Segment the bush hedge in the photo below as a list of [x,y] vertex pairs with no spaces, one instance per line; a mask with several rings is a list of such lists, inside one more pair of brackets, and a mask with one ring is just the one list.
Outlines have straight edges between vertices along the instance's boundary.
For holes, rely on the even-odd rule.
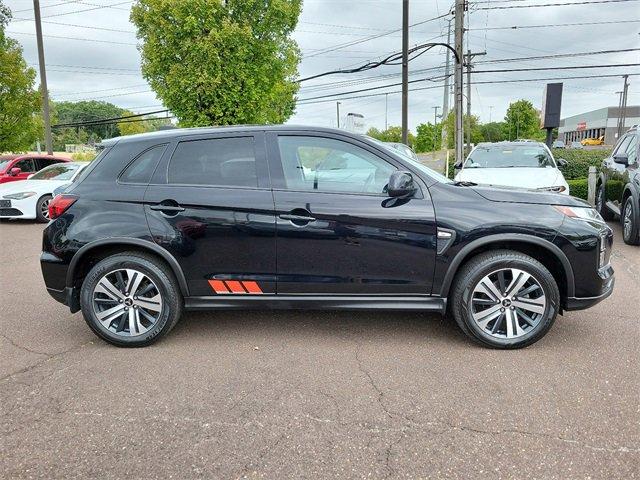
[[575,179],[567,180],[569,187],[569,192],[572,196],[586,200],[587,200],[588,196],[588,181],[585,177],[584,179]]
[[553,149],[552,151],[556,160],[562,158],[568,162],[566,166],[559,167],[566,180],[574,180],[588,177],[588,170],[590,166],[601,168],[602,160],[610,155],[611,149],[586,150],[574,149]]

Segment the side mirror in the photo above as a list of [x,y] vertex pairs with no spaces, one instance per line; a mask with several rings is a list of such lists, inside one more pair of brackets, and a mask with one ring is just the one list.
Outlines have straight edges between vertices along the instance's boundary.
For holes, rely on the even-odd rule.
[[417,189],[412,176],[409,172],[403,171],[396,171],[391,174],[388,184],[387,190],[390,197],[399,197],[412,195]]
[[568,164],[567,160],[563,159],[564,158],[560,158],[556,160],[556,161],[558,165],[563,167],[568,165]]
[[625,153],[617,153],[613,158],[614,162],[621,165],[628,166],[628,155]]
[[16,176],[22,172],[21,168],[15,167],[10,169],[9,174],[11,176]]
[[462,169],[462,165],[461,163],[457,163],[455,164],[454,165],[454,170],[458,170]]

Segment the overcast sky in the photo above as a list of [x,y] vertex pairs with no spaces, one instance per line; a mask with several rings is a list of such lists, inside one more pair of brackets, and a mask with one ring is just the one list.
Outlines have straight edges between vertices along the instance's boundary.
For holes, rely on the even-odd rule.
[[[483,10],[479,8],[574,2],[578,0],[484,0],[472,3],[467,41],[472,52],[486,51],[486,55],[477,59],[476,70],[639,63],[640,51],[633,52],[480,65],[485,61],[501,59],[636,48],[640,48],[640,1],[587,5]],[[54,100],[105,100],[137,112],[154,111],[163,107],[140,74],[134,27],[129,21],[130,0],[41,0],[49,89]],[[401,36],[399,32],[325,52],[329,48],[355,42],[401,27],[402,0],[305,0],[295,37],[304,55],[299,69],[301,77],[339,68],[353,67],[401,50]],[[591,78],[556,80],[564,82],[562,117],[617,104],[623,78],[602,75],[640,74],[639,67],[475,74],[474,82],[577,76],[595,76]],[[410,129],[422,122],[433,121],[435,105],[442,108],[445,52],[437,48],[410,62],[410,80],[422,80],[412,84],[409,99]],[[524,97],[540,107],[545,81],[522,83],[474,84],[472,88],[472,113],[479,116],[483,122],[502,119],[510,102]],[[399,66],[386,66],[361,74],[332,76],[305,83],[299,94],[302,99],[397,83],[401,80]],[[399,86],[362,93],[353,93],[344,97],[390,92],[388,96],[383,95],[341,100],[342,117],[349,112],[364,114],[367,126],[385,127],[385,100],[388,104],[388,125],[400,125],[401,98]],[[9,35],[22,43],[27,62],[36,68],[37,56],[32,0],[3,0],[13,11],[14,20],[8,28]],[[331,126],[336,124],[336,98],[320,103],[300,104],[290,122]],[[448,21],[444,18],[419,24],[410,30],[410,45],[433,41],[446,41]],[[414,24],[447,13],[452,0],[410,0],[410,23]],[[630,76],[629,104],[640,104],[640,76]],[[566,23],[613,22],[605,24],[517,29],[495,29],[499,27],[566,24]],[[346,82],[339,87],[327,83]],[[383,75],[383,79],[368,78]]]

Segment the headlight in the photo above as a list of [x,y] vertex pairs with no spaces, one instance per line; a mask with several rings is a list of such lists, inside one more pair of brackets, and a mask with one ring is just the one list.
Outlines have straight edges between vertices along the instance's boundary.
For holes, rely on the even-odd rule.
[[5,199],[20,200],[33,196],[37,194],[37,192],[32,192],[28,191],[30,192],[22,192],[6,195],[3,198]]
[[536,190],[541,191],[548,191],[556,193],[560,193],[565,191],[568,189],[564,186],[560,185],[561,186],[555,186],[539,188]]
[[594,209],[589,207],[581,207],[559,206],[554,206],[555,209],[561,213],[572,218],[584,220],[596,221],[601,223],[605,223],[605,222],[598,212]]

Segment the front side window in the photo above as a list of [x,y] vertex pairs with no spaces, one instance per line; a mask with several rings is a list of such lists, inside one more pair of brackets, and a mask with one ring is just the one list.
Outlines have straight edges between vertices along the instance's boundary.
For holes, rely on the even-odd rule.
[[254,145],[253,137],[235,137],[233,138],[222,138],[184,141],[179,143],[170,161],[168,171],[168,184],[179,184],[234,187],[257,187],[258,183]]
[[494,168],[537,167],[541,168],[548,167],[556,167],[553,160],[545,148],[535,145],[510,145],[506,146],[496,145],[479,146],[470,153],[464,165],[464,168]]
[[12,167],[13,168],[20,168],[22,173],[28,173],[33,172],[35,171],[34,164],[32,159],[24,159],[15,163]]
[[389,177],[396,168],[384,160],[364,149],[347,142],[326,138],[298,136],[278,136],[278,142],[287,189],[326,192],[385,194]]
[[626,148],[626,152],[628,157],[628,164],[631,165],[635,164],[637,160],[638,142],[638,135],[630,135],[630,140]]
[[615,149],[613,155],[615,155],[619,153],[625,153],[628,146],[631,140],[631,135],[626,135],[621,138],[621,139]]

